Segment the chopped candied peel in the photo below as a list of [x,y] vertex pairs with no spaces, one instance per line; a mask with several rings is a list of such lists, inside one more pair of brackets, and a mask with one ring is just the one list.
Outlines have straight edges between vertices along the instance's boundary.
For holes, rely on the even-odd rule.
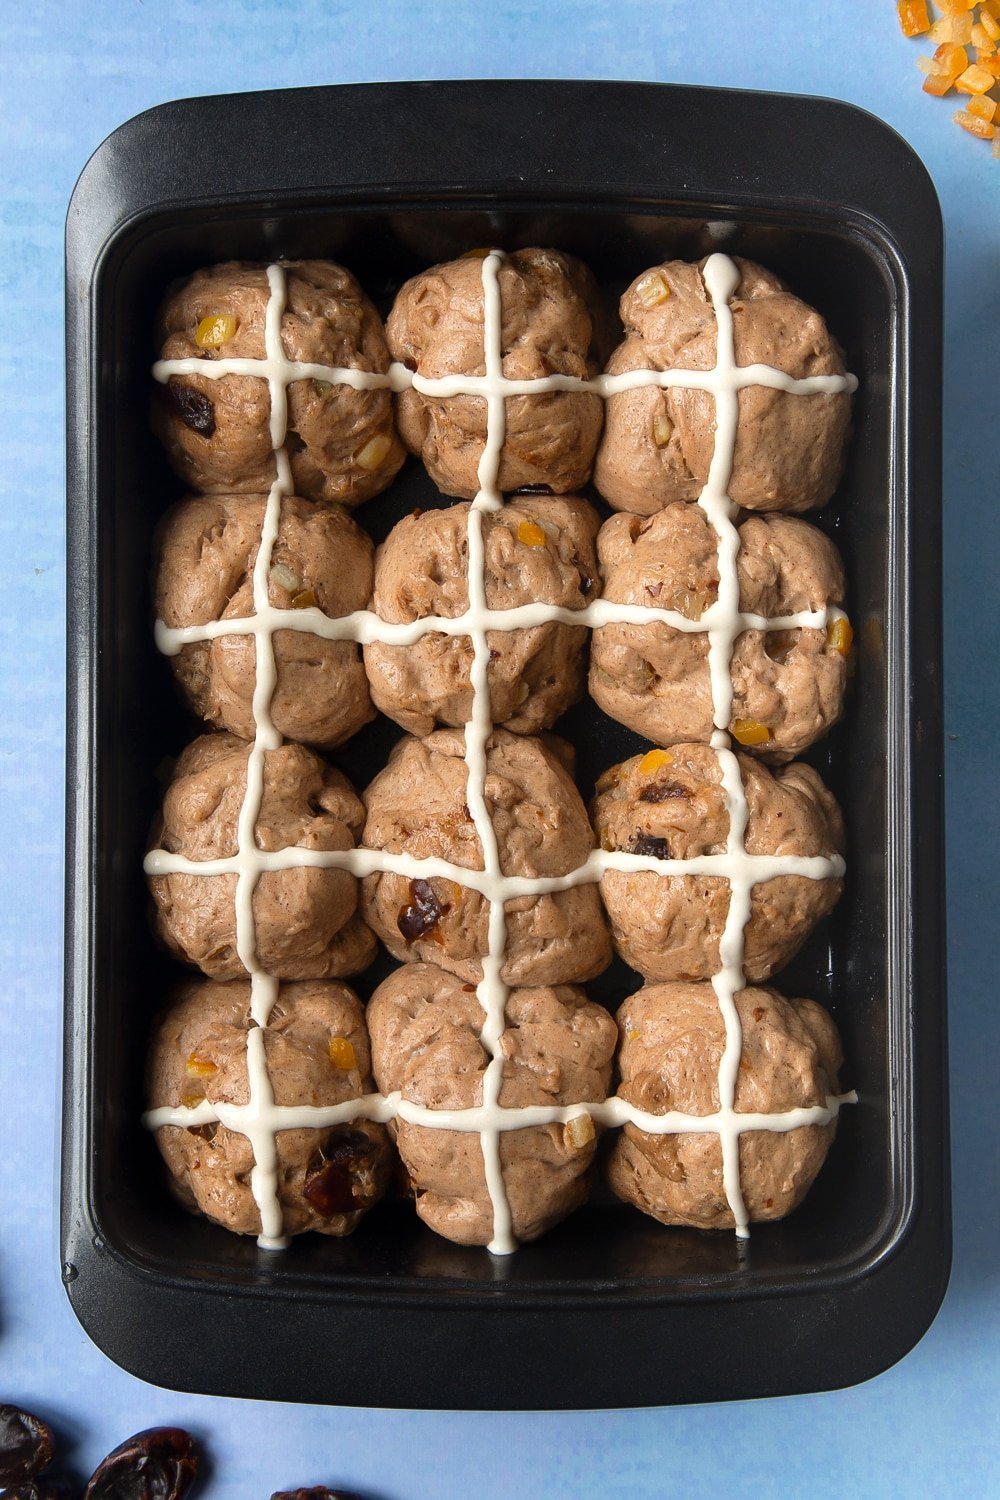
[[317,607],[318,603],[317,597],[314,591],[310,588],[300,590],[293,595],[291,602],[293,609],[299,609],[312,608]]
[[638,1040],[641,1034],[639,1030],[634,1028],[628,1030],[626,1033],[626,1039],[630,1041]]
[[567,1149],[579,1150],[592,1142],[595,1137],[595,1127],[591,1116],[587,1113],[582,1113],[567,1121],[563,1128],[563,1139]]
[[731,731],[734,738],[742,745],[746,747],[760,746],[767,743],[771,738],[771,733],[768,727],[758,721],[750,719],[737,719],[732,723]]
[[186,1074],[191,1077],[203,1078],[213,1076],[218,1070],[217,1065],[210,1059],[192,1050],[187,1059],[185,1066]]
[[849,656],[853,643],[854,631],[847,617],[840,617],[829,624],[827,631],[827,643],[845,657]]
[[329,1038],[327,1050],[330,1062],[337,1071],[348,1072],[355,1069],[357,1065],[355,1050],[349,1038],[341,1036],[333,1036]]
[[333,383],[319,379],[314,379],[313,384],[316,394],[324,396],[333,391],[334,387]]
[[658,271],[652,271],[640,279],[636,286],[636,293],[643,306],[647,308],[652,308],[665,302],[671,295],[671,289],[662,273]]
[[925,0],[898,0],[897,9],[901,27],[905,36],[911,37],[924,33],[929,29],[930,21]]
[[543,527],[533,520],[522,520],[519,524],[517,530],[518,541],[527,546],[538,548],[545,546],[547,539],[547,534]]
[[372,472],[379,468],[388,456],[392,448],[392,439],[388,434],[378,433],[369,440],[355,455],[355,462],[359,467],[367,472]]
[[484,260],[492,253],[490,247],[475,247],[464,252],[462,258]]
[[663,749],[652,749],[645,754],[640,762],[638,769],[641,776],[653,776],[661,767],[673,764],[673,757],[669,752]]
[[195,342],[201,349],[217,348],[229,342],[235,335],[239,326],[239,320],[230,314],[214,313],[200,319],[195,335]]
[[[923,91],[934,97],[944,97],[953,90],[969,99],[966,107],[953,112],[953,121],[972,136],[993,142],[993,155],[1000,158],[1000,136],[995,120],[999,99],[996,92],[1000,77],[1000,0],[935,0],[939,14],[933,21],[926,0],[897,0],[897,12],[903,34],[909,37],[926,35],[936,45],[933,54],[918,56],[916,65],[924,76]],[[975,59],[970,58],[969,47],[975,48]]]

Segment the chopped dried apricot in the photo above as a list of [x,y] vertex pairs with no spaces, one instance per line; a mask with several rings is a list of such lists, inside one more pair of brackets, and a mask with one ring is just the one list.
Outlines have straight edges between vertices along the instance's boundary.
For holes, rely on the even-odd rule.
[[660,768],[673,763],[673,757],[667,750],[657,748],[649,751],[645,754],[639,764],[638,770],[640,775],[645,776],[653,775]]
[[355,455],[355,461],[360,468],[369,472],[376,470],[388,456],[392,448],[392,438],[384,433],[378,433],[369,440]]
[[908,37],[916,36],[929,30],[930,22],[927,9],[926,0],[897,0],[897,10],[901,27],[904,35]]
[[545,546],[547,538],[545,530],[536,522],[532,520],[521,520],[517,529],[518,540],[524,545],[537,548]]
[[849,655],[852,647],[854,631],[847,617],[839,617],[829,623],[827,631],[827,643],[845,657]]
[[328,1041],[328,1054],[330,1062],[336,1070],[346,1072],[353,1070],[356,1066],[356,1056],[354,1047],[349,1038],[341,1036],[331,1036]]
[[662,273],[658,271],[652,271],[640,279],[636,286],[636,293],[644,307],[651,308],[664,303],[671,295],[671,289]]
[[731,730],[734,738],[742,745],[749,747],[766,744],[771,738],[771,733],[768,727],[755,720],[749,719],[738,719],[733,722]]
[[996,134],[996,128],[991,122],[978,118],[964,109],[953,113],[953,120],[972,135],[982,139],[993,140]]
[[987,69],[978,64],[971,64],[956,80],[955,87],[959,92],[969,95],[980,95],[985,93],[993,86],[994,80],[992,73]]
[[202,348],[216,348],[226,343],[234,337],[239,325],[238,320],[229,314],[216,313],[207,315],[200,320],[195,335],[195,343]]

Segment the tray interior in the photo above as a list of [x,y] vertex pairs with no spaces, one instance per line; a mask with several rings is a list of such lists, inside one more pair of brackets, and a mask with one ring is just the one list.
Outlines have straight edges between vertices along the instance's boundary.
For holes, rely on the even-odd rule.
[[[121,235],[102,265],[94,314],[98,335],[96,543],[98,628],[95,738],[94,985],[92,1011],[93,1220],[117,1255],[148,1274],[204,1285],[347,1295],[375,1287],[408,1299],[449,1295],[565,1300],[592,1295],[687,1298],[831,1284],[879,1255],[901,1210],[901,1110],[895,1088],[898,1015],[893,1012],[891,969],[897,917],[892,904],[890,691],[892,652],[898,647],[892,559],[900,503],[892,445],[898,289],[891,261],[878,242],[824,214],[715,218],[712,210],[615,202],[473,203],[444,200],[420,202],[291,202],[191,208],[153,216]],[[837,1141],[805,1204],[783,1224],[756,1227],[746,1246],[730,1235],[666,1229],[596,1188],[589,1205],[539,1242],[503,1259],[449,1244],[421,1225],[409,1206],[382,1205],[344,1242],[308,1234],[277,1255],[182,1212],[168,1197],[155,1144],[139,1124],[148,1025],[177,972],[151,939],[141,862],[165,762],[199,730],[178,705],[168,665],[153,646],[149,587],[152,531],[160,514],[182,491],[147,428],[154,309],[172,280],[212,261],[322,255],[348,265],[384,313],[402,279],[433,262],[488,242],[506,248],[547,244],[581,255],[614,297],[641,269],[669,255],[695,259],[716,249],[760,260],[824,315],[860,381],[847,474],[832,505],[808,520],[834,535],[845,558],[858,664],[845,722],[809,756],[843,804],[848,830],[848,872],[844,898],[794,962],[771,981],[783,994],[813,996],[831,1009],[845,1041],[844,1086],[858,1089],[860,1105],[842,1111]],[[586,700],[555,725],[577,748],[577,780],[586,801],[599,772],[644,744]],[[413,506],[448,505],[413,458],[390,490],[355,513],[377,542]],[[361,788],[400,731],[381,717],[332,758]],[[642,981],[618,962],[587,991],[612,1008]],[[352,983],[364,999],[392,965],[384,960]]]

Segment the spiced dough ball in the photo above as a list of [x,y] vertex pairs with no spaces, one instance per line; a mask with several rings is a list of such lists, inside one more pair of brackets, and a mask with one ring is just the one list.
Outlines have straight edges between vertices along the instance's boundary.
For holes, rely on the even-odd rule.
[[[534,495],[513,499],[500,510],[482,514],[486,569],[486,603],[490,609],[507,609],[539,602],[582,610],[599,592],[594,544],[600,522],[593,508],[583,498]],[[468,610],[468,502],[447,509],[415,512],[398,523],[376,555],[373,609],[383,620],[404,623],[430,616],[459,617]],[[546,729],[583,692],[587,628],[549,622],[525,629],[488,631],[491,720],[521,734]],[[437,723],[463,725],[471,718],[473,645],[469,635],[449,636],[435,631],[406,647],[367,644],[363,655],[375,705],[414,735],[428,735]]]
[[[603,848],[659,858],[688,859],[725,852],[729,818],[719,759],[710,746],[688,743],[634,757],[604,773],[598,783],[592,818]],[[601,878],[601,891],[618,953],[648,980],[697,980],[709,978],[720,969],[719,946],[729,908],[729,883],[723,877],[608,871]],[[843,823],[836,802],[812,767],[797,762],[773,772],[744,754],[737,756],[749,812],[744,844],[749,855],[831,856],[843,850]],[[843,887],[840,879],[782,875],[754,886],[745,938],[744,969],[748,980],[766,979],[793,957],[817,922],[832,910]]]
[[[262,969],[282,979],[330,978],[361,972],[375,954],[374,939],[357,912],[359,883],[345,870],[304,866],[262,873],[252,898],[257,960]],[[153,845],[195,861],[231,858],[238,853],[238,821],[246,790],[249,744],[228,733],[198,737],[179,757],[153,835]],[[257,849],[274,852],[292,846],[308,850],[347,850],[353,848],[364,821],[364,808],[345,777],[303,746],[287,743],[265,754],[262,802],[255,833]],[[232,979],[247,974],[236,947],[236,874],[178,874],[151,876],[157,931],[175,956],[197,965],[211,978]]]
[[[361,1004],[347,985],[315,980],[282,985],[263,1034],[266,1063],[276,1106],[336,1106],[373,1092],[369,1042]],[[248,1103],[247,1038],[250,1027],[250,983],[199,981],[190,982],[156,1023],[148,1061],[147,1094],[149,1108],[219,1104],[242,1105]],[[277,1135],[279,1196],[286,1235],[312,1230],[336,1236],[348,1234],[386,1190],[392,1151],[383,1126],[358,1119],[328,1127],[281,1130]],[[240,1234],[260,1234],[262,1225],[249,1180],[255,1158],[248,1137],[216,1122],[196,1127],[162,1126],[156,1139],[170,1172],[173,1192],[183,1205]]]
[[[718,1071],[726,1040],[723,1016],[711,984],[673,983],[648,985],[625,1001],[617,1015],[621,1039],[619,1096],[647,1113],[709,1114],[719,1109]],[[745,1113],[781,1113],[802,1107],[822,1106],[837,1093],[842,1054],[835,1023],[822,1007],[809,999],[787,1000],[771,988],[745,988],[734,997],[744,1036],[735,1097],[735,1110]],[[734,1228],[734,1217],[725,1193],[720,1138],[711,1132],[652,1135],[628,1122],[616,1138],[609,1159],[609,1181],[616,1194],[665,1224],[709,1229]],[[824,1161],[835,1132],[834,1124],[804,1126],[786,1132],[750,1131],[741,1134],[739,1148],[740,1186],[751,1221],[782,1219],[802,1201]]]
[[[521,737],[497,729],[487,745],[486,803],[496,836],[502,873],[508,876],[548,877],[566,874],[584,863],[593,849],[593,834],[580,795],[560,756],[572,753],[562,742]],[[484,869],[481,844],[468,805],[463,731],[446,728],[422,740],[405,738],[396,745],[388,764],[363,794],[367,810],[363,841],[366,847],[419,858],[438,857],[467,869]],[[473,983],[482,978],[482,957],[488,950],[489,903],[474,890],[444,878],[412,879],[393,873],[375,873],[362,882],[362,913],[396,959],[430,961]],[[510,985],[567,983],[591,978],[606,967],[612,953],[596,887],[587,883],[549,894],[521,896],[505,903],[507,942],[502,978]]]
[[[254,613],[253,580],[266,504],[266,495],[191,496],[169,511],[160,530],[154,595],[157,617],[170,627],[198,626],[220,619],[244,618]],[[373,550],[370,539],[343,510],[288,496],[282,500],[278,534],[273,547],[268,587],[269,605],[281,609],[317,608],[333,619],[367,607],[371,586]],[[284,737],[328,748],[341,744],[374,716],[359,646],[352,641],[330,641],[312,633],[281,629],[272,636],[277,678],[269,712],[274,726]],[[173,671],[192,710],[211,723],[247,739],[255,734],[253,699],[257,676],[256,644],[253,635],[231,635],[184,645],[172,661]]]
[[[154,392],[153,424],[178,475],[196,490],[253,492],[269,490],[276,473],[270,429],[271,404],[268,384],[261,376],[230,374],[215,380],[197,374],[172,376]],[[355,390],[349,386],[306,377],[288,386],[288,448],[295,491],[309,498],[355,505],[384,490],[403,463],[404,453],[394,430],[390,390]],[[351,274],[331,261],[311,260],[285,263],[287,298],[280,325],[284,355],[291,361],[385,373],[390,362],[380,317]],[[270,292],[265,265],[230,262],[199,270],[168,297],[159,313],[160,359],[263,359],[265,319]],[[214,333],[220,342],[204,344]],[[213,330],[204,320],[218,319]]]
[[[695,501],[707,482],[715,441],[715,401],[706,391],[644,386],[610,396],[607,402],[604,433],[595,466],[595,483],[614,509],[649,515],[675,500]],[[729,495],[739,505],[750,510],[800,512],[826,504],[839,482],[850,421],[849,394],[795,394],[756,385],[739,392],[739,418]],[[627,336],[608,362],[608,374],[618,374],[637,369],[712,369],[716,362],[716,317],[702,275],[705,262],[668,261],[641,274],[624,293],[619,307]],[[751,261],[735,259],[742,277],[731,299],[737,365],[768,364],[795,378],[845,373],[843,354],[821,316],[793,295],[776,276]]]
[[[511,252],[499,267],[503,375],[518,380],[561,374],[587,379],[597,374],[608,349],[610,321],[591,272],[574,257],[552,250],[534,248]],[[485,375],[483,258],[472,255],[430,268],[402,286],[386,324],[392,356],[423,376]],[[559,494],[577,490],[588,481],[603,418],[602,399],[593,393],[548,391],[505,399],[506,429],[499,471],[499,488],[504,491],[540,484]],[[481,396],[426,396],[411,388],[399,394],[397,410],[398,429],[406,446],[419,456],[443,493],[471,500],[479,490],[477,471],[486,438],[486,402]]]
[[[589,692],[606,713],[652,741],[665,746],[683,740],[710,740],[714,728],[707,632],[685,633],[660,622],[610,625],[593,632]],[[824,627],[774,631],[746,630],[735,639],[731,665],[733,700],[730,731],[740,720],[766,730],[769,738],[756,749],[768,760],[785,761],[802,752],[828,731],[841,715],[848,668],[839,634]],[[695,620],[718,600],[718,538],[701,508],[676,502],[649,518],[619,513],[600,528],[598,552],[607,600],[673,610]],[[740,546],[737,561],[741,610],[774,619],[842,603],[844,574],[835,545],[819,531],[794,517],[749,515],[739,525]]]
[[[473,987],[432,964],[416,963],[400,967],[374,993],[367,1010],[376,1080],[382,1093],[400,1090],[404,1099],[431,1109],[462,1110],[482,1105],[483,1077],[490,1056],[479,1039],[484,1017]],[[606,1099],[617,1032],[610,1014],[573,986],[554,987],[514,989],[508,996],[500,1048],[504,1060],[500,1107],[561,1106]],[[414,1187],[418,1215],[436,1232],[462,1244],[488,1244],[494,1235],[493,1216],[478,1133],[436,1129],[398,1119],[389,1127]],[[500,1167],[517,1240],[536,1239],[585,1200],[597,1133],[553,1123],[501,1132]]]

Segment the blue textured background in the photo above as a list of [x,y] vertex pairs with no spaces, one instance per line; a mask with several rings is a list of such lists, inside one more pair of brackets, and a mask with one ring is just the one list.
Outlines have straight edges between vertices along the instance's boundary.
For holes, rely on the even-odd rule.
[[[772,0],[600,0],[370,3],[356,0],[104,0],[103,5],[5,2],[0,82],[3,154],[0,205],[0,922],[0,1395],[53,1414],[75,1445],[72,1460],[83,1474],[126,1433],[156,1422],[184,1423],[208,1441],[215,1469],[204,1491],[213,1500],[250,1500],[284,1484],[340,1481],[386,1500],[464,1500],[471,1495],[545,1500],[669,1496],[1000,1496],[996,1075],[1000,1013],[986,947],[997,942],[995,746],[1000,676],[996,627],[1000,291],[1000,162],[949,122],[954,103],[921,95],[913,44],[900,36],[891,0],[826,0],[809,5]],[[930,168],[943,203],[948,242],[945,395],[945,533],[949,902],[956,1249],[952,1287],[933,1330],[896,1369],[847,1393],[706,1408],[550,1415],[445,1415],[291,1407],[169,1394],[141,1384],[114,1367],[89,1342],[72,1315],[58,1278],[56,1170],[60,1017],[63,575],[62,231],[67,198],[86,157],[121,120],[165,99],[199,93],[346,81],[475,76],[617,78],[727,85],[837,95],[882,115],[911,142]]]

